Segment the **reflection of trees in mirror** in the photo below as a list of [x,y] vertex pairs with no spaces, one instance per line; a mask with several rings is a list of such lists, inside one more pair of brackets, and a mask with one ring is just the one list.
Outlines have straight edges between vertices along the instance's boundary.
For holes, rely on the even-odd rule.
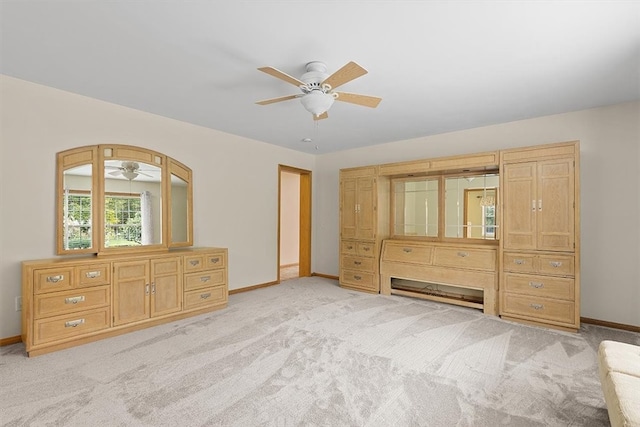
[[126,246],[134,246],[142,244],[142,228],[141,199],[139,195],[132,194],[124,196],[105,194],[105,246],[111,247]]
[[65,200],[64,207],[64,220],[65,234],[64,249],[79,249],[90,248],[92,243],[91,236],[92,231],[91,216],[91,194],[87,191],[80,191],[66,190],[64,193]]

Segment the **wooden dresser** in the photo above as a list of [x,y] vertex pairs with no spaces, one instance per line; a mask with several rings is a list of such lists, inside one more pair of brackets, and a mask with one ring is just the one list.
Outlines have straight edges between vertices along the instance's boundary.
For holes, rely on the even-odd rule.
[[29,357],[81,344],[226,307],[228,299],[227,248],[192,248],[144,254],[62,258],[28,261],[22,262],[22,291],[23,299],[22,322],[22,339]]

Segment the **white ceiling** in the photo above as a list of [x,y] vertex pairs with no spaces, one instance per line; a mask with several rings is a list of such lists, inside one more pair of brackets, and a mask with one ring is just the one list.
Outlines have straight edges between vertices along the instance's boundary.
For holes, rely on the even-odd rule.
[[[324,1],[302,0],[121,1],[1,0],[1,42],[0,73],[195,124],[309,153],[329,152],[640,99],[640,1]],[[325,61],[331,73],[353,59],[370,72],[339,89],[384,98],[376,110],[338,101],[331,107],[328,119],[315,123],[297,99],[261,107],[254,101],[299,93],[296,87],[256,70],[260,66],[272,66],[299,79],[307,61]],[[300,141],[312,137],[313,143]]]

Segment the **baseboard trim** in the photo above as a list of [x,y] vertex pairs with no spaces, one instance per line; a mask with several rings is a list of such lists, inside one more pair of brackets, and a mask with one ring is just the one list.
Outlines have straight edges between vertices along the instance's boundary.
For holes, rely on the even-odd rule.
[[335,280],[339,280],[339,276],[325,274],[319,273],[312,272],[314,273],[311,273],[311,276],[313,276],[330,279]]
[[19,334],[18,336],[3,338],[0,339],[0,347],[14,344],[23,342],[22,341],[21,337]]
[[247,292],[258,289],[272,286],[280,284],[280,281],[271,281],[273,282],[269,282],[261,284],[251,286],[237,289],[229,290],[229,295],[237,294],[240,293]]
[[638,326],[629,325],[606,321],[596,319],[581,317],[580,319],[582,323],[592,324],[594,325],[607,327],[617,329],[640,333],[640,327]]

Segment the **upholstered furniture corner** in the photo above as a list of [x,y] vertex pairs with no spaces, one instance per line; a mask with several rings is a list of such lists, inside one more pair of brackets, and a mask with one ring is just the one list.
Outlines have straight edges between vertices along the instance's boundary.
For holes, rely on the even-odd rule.
[[612,427],[640,427],[640,346],[614,341],[602,341],[599,347],[599,369],[601,383]]

